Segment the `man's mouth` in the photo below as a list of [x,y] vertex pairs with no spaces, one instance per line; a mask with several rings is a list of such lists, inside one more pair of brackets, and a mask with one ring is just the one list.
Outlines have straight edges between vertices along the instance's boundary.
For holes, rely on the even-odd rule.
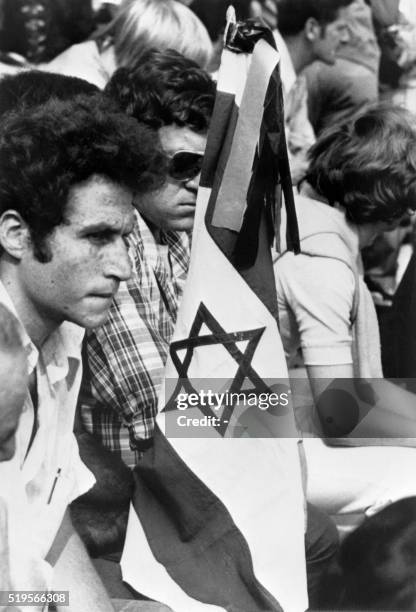
[[89,297],[97,299],[106,300],[111,300],[114,298],[114,294],[90,294]]

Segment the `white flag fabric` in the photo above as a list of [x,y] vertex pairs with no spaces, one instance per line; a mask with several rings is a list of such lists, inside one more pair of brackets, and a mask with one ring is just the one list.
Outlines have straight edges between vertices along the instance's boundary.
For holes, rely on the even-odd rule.
[[[189,274],[170,352],[153,447],[135,469],[136,489],[122,561],[123,578],[138,591],[169,606],[176,612],[246,612],[269,611],[302,612],[308,608],[304,544],[305,514],[298,440],[288,389],[288,374],[277,322],[277,315],[264,200],[262,170],[263,153],[276,162],[282,145],[282,107],[272,108],[280,101],[279,54],[265,40],[258,40],[252,53],[236,53],[225,48],[219,74],[217,99],[199,188]],[[280,114],[280,131],[265,126],[268,116]],[[266,406],[273,391],[277,407],[270,411]],[[233,392],[239,400],[228,401]],[[238,263],[251,258],[250,264]]]

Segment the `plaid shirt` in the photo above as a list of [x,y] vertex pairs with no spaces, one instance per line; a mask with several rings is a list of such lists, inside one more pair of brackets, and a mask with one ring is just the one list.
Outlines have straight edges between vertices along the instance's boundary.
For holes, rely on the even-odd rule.
[[88,333],[84,354],[86,365],[80,400],[82,420],[86,429],[101,441],[104,446],[119,454],[130,468],[135,465],[141,453],[150,446],[158,403],[158,398],[164,373],[164,367],[168,354],[170,340],[173,333],[179,301],[181,297],[189,263],[189,236],[183,232],[167,232],[162,234],[161,245],[157,245],[153,236],[143,218],[136,214],[137,223],[128,243],[133,265],[133,273],[128,282],[121,284],[110,311],[109,317],[105,325]]

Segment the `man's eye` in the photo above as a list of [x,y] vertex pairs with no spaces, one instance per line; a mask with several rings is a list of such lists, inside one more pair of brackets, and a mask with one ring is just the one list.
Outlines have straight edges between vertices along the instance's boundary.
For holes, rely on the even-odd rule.
[[112,239],[112,233],[107,231],[102,231],[104,232],[95,232],[91,233],[86,236],[90,241],[96,244],[102,244],[108,242]]

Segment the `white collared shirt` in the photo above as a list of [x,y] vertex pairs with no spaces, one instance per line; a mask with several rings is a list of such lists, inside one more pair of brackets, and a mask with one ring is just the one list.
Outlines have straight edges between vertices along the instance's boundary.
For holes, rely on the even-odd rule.
[[[81,357],[81,346],[84,330],[76,325],[65,322],[48,338],[39,352],[20,323],[21,338],[27,354],[29,375],[36,371],[37,393],[37,428],[32,445],[28,450],[34,424],[35,414],[31,397],[28,392],[16,435],[16,453],[10,461],[0,463],[0,496],[6,501],[9,512],[9,535],[12,559],[27,553],[41,559],[45,558],[57,533],[68,504],[91,488],[96,480],[80,459],[77,443],[73,431],[75,412],[82,372]],[[0,302],[17,316],[14,306],[3,284],[0,281]],[[22,542],[23,550],[13,550],[12,542]],[[23,589],[20,577],[10,577],[18,579]]]

